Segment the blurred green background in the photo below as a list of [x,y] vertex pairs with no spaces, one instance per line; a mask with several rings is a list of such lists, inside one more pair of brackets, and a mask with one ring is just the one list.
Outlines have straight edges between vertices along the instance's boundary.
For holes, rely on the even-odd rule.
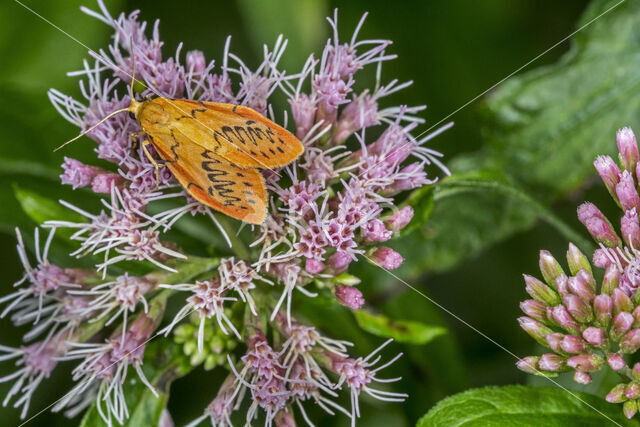
[[[284,64],[292,71],[298,70],[310,51],[320,52],[330,30],[324,18],[337,6],[342,39],[347,40],[363,12],[370,12],[360,37],[392,39],[390,51],[399,57],[383,67],[383,79],[414,80],[413,87],[384,100],[385,105],[427,103],[425,130],[576,29],[588,1],[517,0],[345,1],[304,0],[244,1],[235,2],[107,1],[112,14],[141,8],[143,20],[160,19],[165,55],[170,57],[181,40],[187,49],[202,49],[208,58],[220,58],[225,35],[232,34],[232,50],[249,64],[258,64],[263,43],[272,44],[280,32],[290,40]],[[533,341],[517,327],[518,302],[525,298],[521,273],[537,274],[537,250],[548,248],[560,258],[566,250],[568,240],[545,222],[536,221],[528,207],[512,215],[523,220],[509,227],[510,205],[523,203],[500,196],[469,195],[465,203],[435,204],[434,221],[394,244],[408,259],[398,275],[520,357],[534,352]],[[79,196],[57,181],[64,154],[91,160],[91,145],[79,143],[58,154],[51,150],[77,133],[77,129],[58,116],[45,95],[51,86],[70,94],[80,94],[75,79],[67,78],[65,72],[79,69],[87,50],[13,1],[0,5],[0,140],[0,257],[4,279],[1,294],[7,294],[22,270],[15,252],[14,226],[34,228],[14,196],[14,185],[53,197],[73,200]],[[405,377],[395,389],[411,395],[405,404],[384,405],[363,397],[363,425],[413,425],[437,400],[476,385],[525,383],[529,380],[515,368],[513,357],[397,281],[365,265],[360,272],[367,301],[391,317],[445,325],[450,333],[424,346],[394,344],[393,350],[406,353],[391,373]],[[454,115],[455,126],[430,145],[443,153],[456,171],[485,167],[490,153],[509,153],[511,137],[505,133],[518,126],[501,117],[499,97],[492,106],[482,98]],[[530,157],[517,155],[489,164],[517,168],[510,176],[584,237],[574,214],[580,200],[607,200],[601,186],[576,185],[580,180],[576,176],[551,191],[543,179],[529,179],[517,171],[541,167],[539,146]],[[80,4],[95,8],[91,0],[68,0],[24,3],[94,50],[106,46],[110,29],[79,11]],[[222,371],[198,371],[174,383],[169,408],[178,426],[194,418],[213,397]],[[358,330],[348,313],[319,313],[317,307],[309,307],[306,316],[319,322],[335,336],[356,342],[356,352],[366,354],[383,340]],[[37,391],[30,415],[62,395],[69,385],[68,372],[61,368]],[[592,149],[581,149],[554,166],[553,173],[570,175],[570,168],[579,163],[582,176],[591,174]],[[600,133],[591,135],[609,152],[613,150],[615,129],[631,123],[621,114],[599,127]],[[570,42],[564,42],[520,73],[558,72],[539,67],[556,63],[569,50]],[[22,332],[5,319],[0,322],[0,343],[18,346]],[[563,88],[578,100],[597,96],[589,82]],[[456,217],[477,232],[460,238],[458,227],[441,227],[443,216]],[[33,425],[68,425],[67,419],[45,412],[28,424]],[[608,98],[603,109],[624,108],[626,93],[618,93]],[[17,411],[0,408],[3,425],[18,424]],[[548,146],[571,146],[569,138],[560,133],[548,141]],[[593,79],[610,80],[611,68],[595,66]],[[483,217],[483,208],[500,209],[501,215]],[[14,372],[9,362],[0,364],[0,375]],[[459,241],[455,255],[439,253]],[[319,416],[320,424],[332,425],[337,419]],[[1,384],[0,395],[4,395],[10,386]],[[473,222],[482,216],[484,223]]]

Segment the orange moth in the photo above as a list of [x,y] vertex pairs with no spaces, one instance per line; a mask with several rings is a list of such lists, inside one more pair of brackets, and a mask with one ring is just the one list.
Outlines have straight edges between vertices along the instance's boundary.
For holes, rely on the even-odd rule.
[[[267,197],[264,179],[259,169],[269,169],[286,165],[300,156],[304,149],[303,144],[287,130],[248,107],[222,103],[171,99],[160,97],[139,102],[133,97],[133,78],[130,91],[132,101],[128,108],[115,111],[77,137],[65,143],[60,148],[90,131],[115,114],[127,111],[135,115],[148,139],[143,142],[143,150],[156,169],[156,179],[159,166],[166,166],[190,195],[200,202],[231,217],[253,224],[262,224],[267,212]],[[153,145],[161,160],[154,160],[146,148],[148,144]]]

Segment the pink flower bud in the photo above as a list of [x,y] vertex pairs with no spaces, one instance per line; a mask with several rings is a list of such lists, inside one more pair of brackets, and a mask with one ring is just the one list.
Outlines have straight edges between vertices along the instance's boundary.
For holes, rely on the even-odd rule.
[[574,375],[574,381],[577,383],[586,385],[591,383],[592,379],[590,374],[586,373],[587,372],[576,371]]
[[588,302],[592,301],[595,296],[595,292],[591,284],[590,279],[595,283],[592,276],[584,270],[580,270],[577,276],[573,276],[568,279],[568,287],[571,293],[578,296],[585,301]]
[[621,161],[624,167],[628,171],[634,171],[639,158],[637,142],[634,133],[630,127],[625,127],[617,131],[616,139]]
[[348,307],[354,310],[361,308],[365,301],[361,292],[357,288],[350,286],[346,286],[339,284],[335,287],[335,295],[336,299],[339,303]]
[[561,349],[561,345],[563,338],[564,340],[564,334],[560,333],[553,333],[546,335],[545,338],[546,345],[554,351],[558,353],[562,353],[564,351]]
[[186,72],[192,72],[197,74],[205,72],[207,65],[203,52],[198,50],[193,50],[186,53]]
[[545,250],[541,250],[539,256],[539,267],[545,281],[549,286],[554,287],[556,282],[556,278],[560,275],[565,274],[562,268],[556,259],[552,256],[550,252]]
[[324,270],[325,266],[323,263],[315,259],[311,258],[307,258],[305,264],[305,270],[309,273],[313,275],[314,275],[318,274]]
[[591,345],[597,347],[604,347],[607,343],[607,336],[605,330],[601,328],[590,326],[583,331],[582,335],[585,340]]
[[292,114],[296,127],[296,136],[302,141],[314,124],[316,113],[318,109],[317,105],[317,101],[313,99],[306,94],[298,94],[295,98],[289,99]]
[[636,382],[629,382],[625,388],[625,396],[629,399],[637,399],[640,395],[640,385]]
[[613,319],[612,326],[610,332],[610,336],[614,341],[618,341],[626,332],[630,330],[634,320],[633,316],[627,312],[619,312]]
[[612,318],[613,307],[613,303],[611,297],[605,294],[602,294],[595,297],[593,305],[594,307],[594,312],[597,324],[601,327],[606,328],[608,327]]
[[591,266],[587,257],[579,250],[577,246],[572,243],[569,243],[569,247],[566,255],[571,274],[576,275],[580,270],[584,270],[590,274],[592,274]]
[[556,292],[551,288],[532,276],[524,274],[523,276],[525,281],[526,289],[527,293],[535,300],[550,306],[554,306],[560,303],[560,299]]
[[389,240],[391,236],[391,231],[387,229],[382,221],[378,219],[373,219],[366,224],[361,230],[362,239],[363,243],[368,244],[379,242],[383,242]]
[[589,323],[593,318],[593,312],[590,305],[581,298],[575,295],[566,295],[563,299],[563,303],[566,308],[573,318],[579,322],[584,323]]
[[404,261],[401,255],[392,249],[387,247],[380,247],[375,250],[371,256],[371,259],[378,265],[386,269],[391,270],[398,268]]
[[607,253],[606,249],[599,248],[594,251],[592,262],[595,266],[601,268],[606,268],[612,264],[612,259]]
[[634,322],[633,327],[636,328],[640,327],[640,306],[638,306],[633,310],[632,314],[634,317]]
[[571,293],[570,292],[568,285],[568,278],[566,275],[562,274],[558,276],[557,276],[555,280],[555,282],[556,288],[559,294],[564,297],[565,296]]
[[633,418],[633,416],[637,413],[638,409],[638,404],[636,400],[630,400],[623,403],[623,412],[625,416],[629,419]]
[[553,318],[557,323],[561,327],[571,334],[576,334],[576,335],[580,333],[580,328],[577,322],[573,318],[568,311],[567,308],[561,305],[559,305],[553,308]]
[[631,354],[636,352],[640,347],[640,329],[632,329],[624,335],[620,341],[620,351],[627,354]]
[[566,335],[563,339],[560,344],[561,349],[565,352],[571,354],[578,354],[586,351],[587,349],[586,343],[584,341],[581,337],[573,335]]
[[594,239],[598,242],[603,244],[608,247],[616,247],[620,245],[620,240],[611,224],[594,204],[587,202],[578,207],[578,219],[582,222]]
[[630,313],[633,309],[633,304],[631,300],[627,295],[627,294],[618,288],[613,290],[612,297],[614,314],[624,311]]
[[630,172],[624,170],[620,177],[620,181],[616,187],[616,194],[623,210],[640,209],[640,198],[636,189],[633,177]]
[[630,210],[627,210],[621,219],[621,233],[623,239],[627,245],[640,250],[640,226],[636,209],[634,208]]
[[619,286],[620,280],[620,272],[616,265],[612,263],[607,266],[602,282],[601,292],[608,295],[612,295],[614,290]]
[[622,383],[612,388],[605,398],[606,401],[610,403],[620,403],[626,401],[627,399],[625,395],[626,384]]
[[95,176],[91,184],[92,186],[92,190],[96,193],[106,194],[110,194],[114,186],[116,187],[121,185],[125,181],[119,174],[109,173],[105,173],[103,174],[99,174]]
[[385,221],[385,225],[394,232],[398,232],[405,228],[410,222],[414,215],[414,209],[408,205],[396,211]]
[[612,353],[607,356],[607,362],[609,366],[610,366],[612,370],[617,371],[625,367],[626,363],[624,359],[620,354],[616,353]]
[[349,265],[352,261],[352,259],[346,252],[338,251],[329,257],[327,261],[328,266],[332,273],[336,275],[341,273],[347,270]]
[[79,187],[85,187],[90,185],[95,176],[105,171],[96,167],[86,165],[76,159],[65,157],[62,167],[65,172],[60,177],[62,184],[72,185],[73,190]]
[[539,369],[544,371],[551,372],[558,372],[562,370],[565,366],[565,358],[559,355],[552,353],[542,354],[538,362]]
[[537,301],[530,299],[520,302],[520,307],[523,312],[528,316],[543,323],[547,321],[546,310],[547,307],[543,304]]
[[632,375],[636,380],[640,380],[640,363],[635,363],[632,369]]
[[604,363],[604,359],[600,355],[596,354],[583,354],[581,355],[573,356],[567,360],[567,365],[579,371],[588,372],[594,372],[598,370],[602,367]]
[[619,181],[620,169],[611,157],[607,156],[597,156],[594,162],[594,165],[597,171],[610,194],[617,202],[617,198],[615,188]]
[[517,368],[524,372],[531,374],[539,374],[538,365],[539,357],[533,356],[528,356],[517,361],[516,364]]
[[546,344],[545,336],[551,334],[553,331],[539,322],[535,320],[528,317],[519,317],[518,320],[521,328],[542,345]]

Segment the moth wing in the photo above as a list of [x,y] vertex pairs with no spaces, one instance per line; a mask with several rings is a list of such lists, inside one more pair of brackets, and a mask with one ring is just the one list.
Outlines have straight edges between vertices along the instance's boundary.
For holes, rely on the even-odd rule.
[[266,169],[284,166],[299,157],[304,150],[303,144],[292,134],[287,130],[248,107],[231,104],[185,100],[167,100],[177,111],[178,120],[171,124],[196,143],[215,152],[219,156],[231,163],[246,167],[254,167]]
[[192,197],[204,204],[231,217],[253,224],[261,224],[265,218],[267,207],[267,197],[264,179],[259,170],[241,167],[230,163],[213,152],[196,144],[184,135],[174,130],[163,132],[151,136],[154,146],[176,178]]

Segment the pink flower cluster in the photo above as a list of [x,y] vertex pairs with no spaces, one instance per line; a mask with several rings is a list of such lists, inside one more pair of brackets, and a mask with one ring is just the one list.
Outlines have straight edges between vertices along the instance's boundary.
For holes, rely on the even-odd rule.
[[[598,156],[594,164],[608,191],[622,211],[619,233],[601,211],[592,203],[584,203],[577,210],[578,218],[584,225],[600,247],[594,252],[592,262],[571,243],[567,255],[570,274],[566,274],[558,262],[546,251],[540,252],[540,269],[545,282],[525,274],[526,290],[532,299],[522,301],[521,308],[526,316],[519,318],[520,326],[537,341],[552,351],[541,356],[531,356],[521,359],[516,365],[523,371],[537,375],[554,376],[562,372],[573,371],[575,381],[581,384],[590,384],[592,374],[607,366],[622,377],[623,381],[612,389],[605,399],[612,403],[623,403],[623,412],[629,419],[638,412],[640,395],[640,363],[633,363],[634,354],[640,349],[640,295],[637,291],[640,284],[640,228],[637,213],[640,208],[638,192],[640,177],[640,159],[636,138],[630,128],[622,128],[617,135],[620,165],[608,156]],[[592,265],[604,271],[600,284],[595,280]]]
[[[342,412],[354,421],[360,416],[358,399],[362,392],[382,401],[403,401],[405,394],[373,388],[372,383],[393,381],[378,378],[377,373],[398,358],[377,367],[379,349],[366,358],[348,356],[345,342],[324,337],[312,327],[302,325],[294,319],[294,290],[311,298],[323,292],[337,303],[354,310],[366,305],[359,279],[347,273],[350,264],[364,258],[384,269],[396,269],[404,258],[387,244],[411,222],[414,212],[410,205],[397,205],[394,196],[437,181],[428,167],[434,165],[437,173],[450,173],[426,143],[452,125],[448,124],[430,134],[413,135],[424,120],[416,115],[426,107],[382,106],[387,96],[410,86],[412,82],[382,81],[382,65],[396,56],[387,52],[390,40],[358,40],[365,14],[348,42],[340,41],[336,11],[328,20],[333,33],[319,56],[310,55],[299,73],[289,73],[279,68],[288,41],[279,36],[272,49],[265,46],[262,62],[253,70],[231,51],[228,37],[220,61],[207,60],[201,51],[182,52],[182,44],[169,58],[163,54],[158,21],[152,27],[139,20],[138,12],[112,17],[101,0],[98,11],[82,10],[114,29],[109,47],[91,53],[82,70],[69,74],[80,79],[82,102],[51,88],[49,97],[61,116],[85,131],[132,102],[126,90],[134,75],[146,88],[133,95],[140,100],[159,96],[246,105],[293,131],[306,148],[299,160],[277,171],[263,171],[269,192],[267,219],[251,229],[253,237],[244,243],[226,219],[190,197],[165,167],[156,178],[155,168],[143,150],[144,136],[137,121],[126,114],[115,114],[87,133],[94,143],[96,158],[111,166],[104,168],[65,157],[61,182],[76,188],[85,187],[104,198],[98,213],[61,200],[75,217],[44,223],[51,231],[42,251],[36,229],[36,266],[32,267],[20,234],[18,250],[26,271],[15,292],[1,299],[16,325],[32,325],[24,341],[41,340],[20,348],[0,347],[21,368],[0,381],[17,380],[4,403],[16,395],[25,417],[33,391],[60,361],[80,361],[72,373],[77,385],[53,407],[73,415],[94,403],[105,422],[125,422],[129,415],[125,398],[128,368],[133,367],[141,381],[154,391],[141,368],[147,341],[158,335],[168,337],[191,314],[199,326],[192,343],[203,355],[207,327],[216,328],[236,343],[245,343],[248,351],[234,364],[229,357],[230,376],[204,414],[215,424],[231,424],[229,416],[246,396],[251,395],[247,424],[264,411],[268,423],[293,421],[293,407],[312,426],[302,404],[311,400],[329,413]],[[212,266],[185,279],[174,279],[200,261],[164,236],[186,214],[207,216],[217,226],[230,249],[208,260]],[[47,257],[56,229],[66,229],[77,249],[69,255],[97,259],[93,271],[51,265]],[[355,84],[363,68],[375,68],[376,80],[371,89],[357,89]],[[290,111],[277,112],[271,103],[275,92],[286,97]],[[183,304],[172,319],[165,319],[165,308],[168,297]],[[333,400],[344,387],[350,391],[350,411]],[[153,271],[141,277],[130,272],[134,264]],[[269,343],[273,330],[285,338],[283,342]],[[169,198],[179,207],[157,210]],[[163,319],[169,323],[156,332]]]

